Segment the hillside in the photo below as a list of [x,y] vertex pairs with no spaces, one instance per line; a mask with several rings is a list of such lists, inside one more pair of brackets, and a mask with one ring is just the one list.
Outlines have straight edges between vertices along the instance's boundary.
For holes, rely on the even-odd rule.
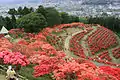
[[108,29],[102,26],[98,25],[90,25],[79,23],[74,23],[70,24],[66,24],[55,26],[53,30],[50,35],[46,36],[49,37],[48,40],[52,46],[53,45],[56,48],[60,50],[64,50],[64,51],[68,56],[79,57],[89,59],[95,62],[102,63],[114,66],[119,66],[116,64],[120,64],[120,53],[119,55],[120,47],[120,40],[118,36]]
[[[90,24],[76,23],[73,23],[69,24],[64,24],[56,25],[51,28],[49,27],[45,28],[37,34],[24,32],[24,29],[11,29],[8,33],[12,36],[8,38],[1,37],[0,40],[0,66],[2,66],[1,70],[8,66],[9,65],[13,65],[11,66],[16,67],[17,73],[19,73],[21,77],[22,75],[22,80],[26,79],[31,80],[120,80],[120,53],[119,55],[120,49],[120,41],[117,35],[115,34],[110,30],[104,27],[97,24]],[[4,76],[0,74],[0,77],[4,78]]]

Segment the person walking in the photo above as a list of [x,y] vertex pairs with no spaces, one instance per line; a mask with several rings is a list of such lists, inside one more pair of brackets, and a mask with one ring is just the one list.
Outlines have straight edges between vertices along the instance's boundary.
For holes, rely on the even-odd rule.
[[17,80],[16,73],[14,69],[13,70],[12,66],[9,66],[7,72],[6,71],[7,74],[6,79],[9,80]]

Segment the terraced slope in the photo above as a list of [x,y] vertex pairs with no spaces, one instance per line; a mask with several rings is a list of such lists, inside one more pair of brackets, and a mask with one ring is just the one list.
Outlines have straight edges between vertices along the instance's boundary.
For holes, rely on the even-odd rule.
[[[74,23],[70,24],[65,24],[57,26],[54,27],[52,32],[57,32],[55,33],[50,35],[51,37],[51,35],[58,38],[59,39],[55,41],[51,41],[57,43],[56,45],[55,43],[55,48],[57,46],[58,50],[60,45],[61,46],[63,47],[59,49],[62,50],[64,50],[67,56],[68,55],[70,57],[74,57],[78,58],[79,57],[88,59],[93,61],[97,63],[101,63],[113,66],[120,67],[120,38],[119,40],[118,36],[108,29],[102,26],[98,25],[91,25],[79,23]],[[51,40],[49,39],[48,39],[49,41]],[[58,44],[61,43],[63,44]],[[54,44],[52,44],[53,45],[54,47]]]

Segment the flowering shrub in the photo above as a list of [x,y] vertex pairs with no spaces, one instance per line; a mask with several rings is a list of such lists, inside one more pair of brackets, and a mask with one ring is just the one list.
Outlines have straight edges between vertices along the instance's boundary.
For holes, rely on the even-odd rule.
[[28,45],[29,44],[26,40],[22,39],[18,41],[18,44],[23,45]]
[[114,77],[114,76],[107,74],[101,70],[92,63],[87,61],[88,62],[80,63],[79,62],[79,61],[74,60],[76,59],[67,59],[67,57],[64,61],[62,58],[58,58],[60,59],[53,57],[55,58],[51,57],[52,58],[45,56],[44,55],[42,59],[41,57],[41,62],[40,60],[39,65],[35,66],[34,69],[35,70],[34,75],[36,77],[42,76],[46,74],[52,73],[53,75],[52,77],[56,79],[57,80],[72,80],[70,79],[83,80],[87,79],[90,80],[116,80],[118,79]]
[[25,56],[18,52],[14,53],[15,52],[2,51],[4,52],[0,52],[0,60],[3,60],[3,63],[6,64],[18,65],[25,66],[29,64],[29,62],[26,57],[27,56]]
[[10,41],[8,39],[4,38],[0,38],[0,53],[2,51],[6,51],[10,50],[11,46],[12,48],[12,43],[10,43]]
[[102,59],[110,61],[113,59],[109,56],[109,52],[107,51],[105,51],[99,54],[98,55],[99,59]]
[[117,59],[119,59],[120,57],[120,48],[116,48],[112,50],[113,56],[114,57]]
[[120,68],[112,68],[109,66],[101,66],[100,69],[104,72],[115,77],[117,80],[120,80]]
[[76,34],[75,37],[74,35],[70,41],[70,51],[74,52],[74,54],[79,56],[80,57],[85,58],[86,57],[84,53],[84,51],[80,43],[81,40],[84,36],[85,35],[91,31],[93,29],[90,28],[85,31],[80,32],[82,33]]
[[114,32],[112,32],[109,30],[105,28],[101,27],[97,29],[98,30],[94,32],[90,35],[88,37],[87,41],[92,54],[94,55],[94,54],[102,49],[106,49],[110,47],[111,46],[119,45],[118,44],[117,39],[116,38],[113,33]]
[[58,37],[55,35],[50,34],[52,35],[48,36],[47,35],[47,40],[49,43],[49,45],[50,43],[53,47],[54,45],[57,50],[63,50],[64,48],[63,44],[64,46],[64,38],[60,37]]
[[20,36],[22,36],[20,37],[24,36],[24,32],[25,34],[23,27],[22,29],[18,28],[17,29],[13,29],[9,30],[9,33],[12,37],[17,38]]

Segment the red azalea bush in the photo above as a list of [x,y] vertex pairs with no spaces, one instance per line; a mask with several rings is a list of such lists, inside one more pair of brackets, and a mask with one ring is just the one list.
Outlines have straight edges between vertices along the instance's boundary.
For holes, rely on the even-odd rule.
[[8,39],[4,38],[0,38],[0,52],[3,51],[9,51],[12,46],[12,44]]
[[47,40],[49,43],[49,45],[50,43],[53,47],[54,45],[57,50],[63,50],[64,48],[63,44],[64,46],[64,38],[63,38],[60,36],[55,35],[53,34],[49,34],[51,35],[47,36]]
[[46,41],[46,37],[39,33],[40,34],[35,35],[35,37],[31,37],[29,41],[21,40],[16,43],[14,43],[12,48],[10,49],[14,52],[20,52],[28,57],[29,57],[34,54],[41,54],[41,52],[47,53],[47,55],[54,55],[56,53],[56,49],[52,46]]
[[4,64],[8,64],[17,65],[25,66],[29,64],[29,62],[26,57],[27,56],[22,55],[21,53],[17,52],[16,53],[14,52],[2,51],[4,52],[0,52],[0,60],[2,60]]
[[120,47],[118,48],[116,48],[112,50],[113,56],[114,57],[117,59],[119,59],[120,57]]
[[88,33],[93,29],[90,28],[85,31],[83,31],[78,34],[75,35],[75,37],[74,35],[70,41],[70,51],[74,52],[74,54],[80,56],[78,57],[86,58],[86,54],[85,56],[84,51],[80,43],[81,39]]
[[116,78],[118,79],[116,80],[120,80],[120,68],[112,68],[109,66],[101,66],[100,69],[104,72],[115,77]]
[[101,70],[92,63],[87,61],[80,63],[82,62],[77,61],[74,59],[70,59],[70,58],[68,59],[64,57],[58,58],[57,56],[55,57],[49,57],[44,55],[44,57],[43,55],[40,59],[39,57],[40,61],[38,63],[40,64],[34,67],[35,72],[34,70],[34,76],[36,77],[43,76],[43,75],[52,73],[53,75],[51,76],[57,80],[70,80],[74,79],[79,80],[118,80],[117,78],[111,75],[107,74]]
[[94,32],[90,35],[89,35],[87,40],[89,48],[90,48],[92,54],[94,55],[94,54],[102,49],[106,49],[110,47],[111,46],[113,46],[118,45],[118,44],[115,34],[111,31],[103,27],[98,28],[95,32]]
[[[57,52],[54,56],[50,56],[52,57],[46,55],[36,56],[31,56],[30,61],[31,59],[32,64],[33,63],[39,64],[38,65],[34,67],[35,72],[34,70],[34,76],[37,77],[41,76],[45,74],[47,74],[51,72],[53,72],[54,69],[57,69],[58,64],[63,64],[64,63],[64,59],[62,59],[66,56],[65,55],[63,52],[59,52],[57,55]],[[47,69],[47,70],[46,71],[46,69]]]
[[24,36],[24,32],[25,34],[23,27],[22,29],[18,28],[17,29],[13,29],[9,30],[9,33],[12,37],[17,38],[19,37],[17,36],[21,36],[19,35]]

